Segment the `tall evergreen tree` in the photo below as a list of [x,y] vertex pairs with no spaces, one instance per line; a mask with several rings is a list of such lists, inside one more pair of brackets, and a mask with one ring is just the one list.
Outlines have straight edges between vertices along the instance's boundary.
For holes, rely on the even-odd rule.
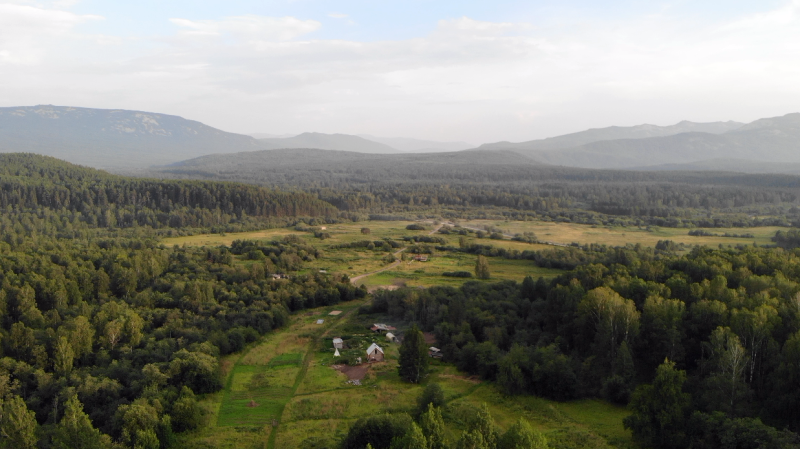
[[427,347],[422,333],[415,324],[404,336],[402,344],[399,350],[400,353],[398,370],[401,378],[407,382],[416,383],[420,382],[427,372],[428,364],[428,360]]

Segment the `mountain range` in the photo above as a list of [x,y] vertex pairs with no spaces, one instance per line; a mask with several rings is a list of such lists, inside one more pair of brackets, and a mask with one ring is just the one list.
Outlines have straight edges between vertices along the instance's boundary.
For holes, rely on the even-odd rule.
[[[509,161],[510,151],[520,155],[521,166],[539,165],[600,169],[629,169],[653,171],[708,170],[760,173],[800,173],[800,113],[761,119],[745,124],[731,121],[706,123],[684,121],[668,126],[644,125],[593,129],[550,138],[516,143],[500,142],[480,145],[476,148],[465,142],[442,142],[405,138],[387,138],[365,135],[305,133],[289,137],[255,135],[262,138],[222,131],[199,122],[171,115],[137,111],[96,109],[41,105],[40,106],[0,108],[0,152],[32,152],[51,156],[84,165],[115,170],[143,169],[154,166],[164,166],[208,155],[237,154],[236,159],[249,160],[242,153],[257,152],[259,158],[276,159],[260,152],[267,150],[313,149],[335,151],[344,160],[362,157],[367,162],[373,158],[352,154],[398,155],[397,163],[410,164],[436,163],[443,161],[464,167],[463,161],[476,161],[467,154],[477,151],[483,154],[502,152],[501,161]],[[453,152],[448,158],[418,154]],[[280,157],[284,162],[292,160],[289,151],[282,151]],[[306,151],[297,155],[301,160],[311,154]],[[490,163],[485,156],[479,156],[483,163]]]
[[[787,163],[800,163],[800,113],[793,113],[779,117],[760,119],[745,125],[734,122],[700,123],[682,122],[676,125],[665,127],[646,125],[625,128],[615,127],[592,130],[548,139],[518,143],[500,143],[483,145],[478,149],[499,150],[512,150],[545,164],[598,169],[627,169],[665,166],[675,169],[698,167],[709,169],[751,172],[751,166],[759,165],[757,172],[789,173]],[[725,165],[717,165],[714,161],[726,160]],[[649,137],[639,137],[645,133]]]
[[262,149],[257,140],[251,137],[222,131],[192,120],[187,120],[177,116],[137,111],[81,108],[41,105],[29,107],[12,107],[0,108],[0,152],[31,152],[59,158],[73,163],[100,168],[126,168],[165,164],[206,154],[248,151]]

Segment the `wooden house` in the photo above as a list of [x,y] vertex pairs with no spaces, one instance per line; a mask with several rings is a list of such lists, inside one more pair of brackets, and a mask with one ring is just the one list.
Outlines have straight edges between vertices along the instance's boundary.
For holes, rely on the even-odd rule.
[[366,351],[368,360],[371,361],[384,361],[384,352],[382,348],[375,343],[372,343]]

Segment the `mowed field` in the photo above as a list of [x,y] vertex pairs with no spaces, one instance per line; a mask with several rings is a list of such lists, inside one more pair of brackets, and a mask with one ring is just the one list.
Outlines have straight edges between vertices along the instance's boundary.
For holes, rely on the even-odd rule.
[[[225,388],[222,392],[204,397],[201,402],[208,412],[206,425],[201,430],[181,435],[178,447],[190,448],[333,448],[357,419],[383,413],[412,412],[417,398],[425,386],[404,383],[397,374],[398,345],[370,332],[366,327],[373,321],[386,322],[386,317],[358,315],[355,309],[364,302],[353,302],[294,314],[287,328],[269,335],[237,356],[225,359]],[[449,365],[432,360],[431,372],[425,382],[437,382],[443,387],[447,403],[444,415],[450,442],[455,442],[463,430],[463,418],[486,402],[499,427],[506,429],[520,417],[527,419],[532,425],[545,433],[553,448],[634,448],[630,435],[622,426],[622,419],[629,414],[626,409],[595,400],[587,400],[559,403],[530,396],[509,397],[501,394],[494,385],[466,375]],[[332,336],[343,336],[346,342],[356,341],[362,346],[374,340],[385,349],[386,361],[363,365],[365,373],[360,385],[353,385],[347,376],[333,368],[333,350],[328,343]],[[399,327],[399,335],[405,330],[402,323],[392,323]],[[337,316],[327,315],[332,310],[343,311]],[[326,320],[322,325],[315,324],[318,319]]]

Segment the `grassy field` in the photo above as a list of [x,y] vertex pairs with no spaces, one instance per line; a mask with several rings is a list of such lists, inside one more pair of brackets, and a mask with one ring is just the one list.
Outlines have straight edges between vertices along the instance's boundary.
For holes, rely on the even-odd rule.
[[[384,259],[388,253],[360,248],[339,248],[340,245],[359,241],[391,239],[400,242],[404,236],[427,235],[437,227],[432,223],[426,223],[427,230],[412,231],[405,228],[410,222],[394,221],[369,221],[371,222],[329,225],[325,230],[332,238],[321,240],[308,233],[289,228],[229,234],[207,234],[163,239],[166,245],[229,245],[236,239],[276,240],[291,234],[299,235],[309,244],[322,250],[324,256],[306,264],[303,272],[323,270],[355,277],[385,269],[390,266]],[[780,227],[704,229],[713,234],[752,234],[754,238],[740,238],[717,236],[689,236],[686,228],[666,228],[612,227],[533,221],[508,221],[474,220],[457,223],[463,227],[501,229],[507,236],[531,231],[542,241],[561,243],[597,243],[615,246],[638,244],[652,247],[660,240],[670,240],[687,245],[706,245],[710,246],[748,244],[768,245],[771,238]],[[405,261],[385,271],[360,279],[356,282],[372,288],[391,286],[421,286],[444,285],[459,286],[469,279],[445,277],[441,274],[448,271],[473,271],[476,257],[468,254],[434,251],[427,262]],[[522,280],[525,276],[550,277],[560,274],[559,270],[539,268],[529,261],[493,258],[489,261],[492,280]],[[478,239],[473,232],[466,237],[467,242],[523,251],[553,249],[550,245],[525,243],[510,240]],[[445,239],[449,246],[459,246],[458,234],[434,234]],[[370,234],[361,234],[364,227],[370,228]]]
[[[772,244],[771,239],[781,227],[731,228],[698,228],[714,234],[752,234],[755,238],[739,238],[715,236],[689,236],[687,228],[674,228],[652,227],[646,228],[613,226],[613,227],[534,221],[509,221],[475,220],[458,222],[461,226],[477,228],[493,227],[501,229],[505,233],[512,235],[525,232],[534,232],[539,240],[563,243],[598,243],[613,246],[623,246],[627,244],[640,244],[653,247],[660,240],[670,240],[688,245],[703,245],[716,246],[720,244],[731,245],[756,243],[760,245]],[[506,247],[520,249],[529,244],[507,241],[502,244]]]
[[[356,419],[381,413],[410,412],[424,386],[403,383],[397,374],[398,346],[368,331],[364,324],[384,317],[362,317],[352,312],[363,303],[352,302],[334,307],[345,312],[337,317],[328,316],[331,307],[293,315],[289,326],[264,338],[239,355],[224,359],[225,387],[222,392],[204,397],[201,403],[207,411],[207,425],[200,430],[180,436],[179,448],[312,448],[333,447]],[[627,411],[623,408],[594,400],[558,403],[530,396],[510,397],[502,395],[494,385],[465,375],[449,365],[433,360],[428,382],[438,382],[443,388],[448,405],[444,413],[449,438],[454,442],[463,430],[462,419],[485,402],[499,426],[506,429],[521,416],[546,434],[554,449],[574,447],[610,447],[633,448],[629,433],[623,429],[621,422]],[[369,365],[361,386],[348,384],[348,377],[331,367],[334,360],[329,338],[340,335],[348,342],[368,343],[374,339],[385,349],[386,361]],[[314,324],[319,317],[325,317],[324,325]]]

